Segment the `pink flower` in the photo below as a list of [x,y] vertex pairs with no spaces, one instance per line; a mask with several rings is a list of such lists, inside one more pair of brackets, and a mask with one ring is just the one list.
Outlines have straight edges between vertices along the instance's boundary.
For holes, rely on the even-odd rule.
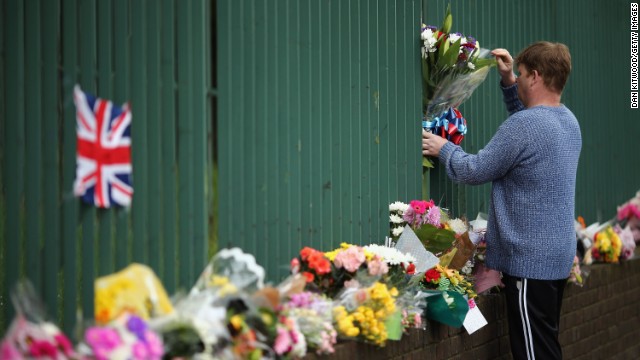
[[429,210],[425,218],[425,222],[435,226],[438,227],[441,225],[440,222],[440,216],[441,216],[439,207],[434,206],[429,209]]
[[386,263],[382,261],[376,256],[375,258],[371,260],[368,264],[368,268],[369,274],[374,276],[381,275],[388,273],[389,269]]
[[623,220],[628,219],[632,217],[635,217],[640,219],[640,210],[638,207],[631,203],[626,203],[628,204],[622,206],[618,208],[617,216],[618,220]]
[[17,360],[22,359],[22,356],[15,347],[9,340],[4,340],[0,348],[0,357],[1,359],[12,360]]
[[353,272],[357,271],[360,266],[364,263],[366,259],[364,251],[361,247],[357,246],[352,246],[347,249],[338,253],[334,259],[334,263],[338,269],[343,267],[349,272]]
[[288,352],[292,349],[293,343],[289,331],[281,327],[278,327],[277,332],[277,336],[275,340],[274,346],[274,350],[278,355],[282,355]]
[[300,266],[300,260],[299,262],[298,258],[293,258],[290,263],[291,273],[295,275],[296,274],[299,272]]
[[133,345],[132,352],[134,359],[145,360],[148,358],[148,351],[146,346],[142,341],[138,341]]
[[623,259],[628,259],[633,256],[636,246],[633,233],[629,226],[627,226],[623,229],[617,224],[614,229],[620,238],[622,245],[621,253],[620,258]]
[[412,200],[410,203],[410,207],[418,214],[424,214],[427,209],[427,203],[426,201],[418,200]]
[[160,359],[164,352],[163,344],[157,334],[152,331],[148,330],[145,333],[145,340],[147,344],[147,350],[149,351],[149,355],[151,359]]
[[58,334],[54,336],[54,339],[60,348],[61,348],[65,355],[70,356],[73,354],[73,347],[70,341],[62,334]]
[[422,326],[422,318],[419,313],[415,313],[414,316],[414,327],[417,328],[421,328]]
[[34,341],[29,345],[29,355],[36,357],[49,357],[54,359],[57,358],[57,348],[52,344],[47,341]]

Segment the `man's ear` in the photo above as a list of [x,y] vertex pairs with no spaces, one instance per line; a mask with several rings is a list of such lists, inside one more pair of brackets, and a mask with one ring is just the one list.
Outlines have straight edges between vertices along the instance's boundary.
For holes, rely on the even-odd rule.
[[531,73],[531,75],[533,82],[542,81],[541,76],[537,70],[532,70]]

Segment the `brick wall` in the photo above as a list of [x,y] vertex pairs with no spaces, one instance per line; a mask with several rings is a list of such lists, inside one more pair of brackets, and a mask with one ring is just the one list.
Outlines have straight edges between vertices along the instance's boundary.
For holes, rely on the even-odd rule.
[[[566,289],[561,320],[560,338],[565,359],[640,359],[640,259],[637,255],[634,259],[615,265],[592,265],[584,287],[579,287],[569,284]],[[352,360],[363,359],[371,360],[384,359],[412,360],[416,359],[453,359],[457,360],[472,359],[511,359],[506,316],[506,306],[502,294],[480,296],[477,302],[488,322],[487,326],[469,336],[464,329],[453,328],[430,321],[426,331],[412,330],[398,342],[389,342],[384,349],[363,343],[347,342],[339,344],[336,349],[336,353],[331,356],[308,355],[306,359]]]

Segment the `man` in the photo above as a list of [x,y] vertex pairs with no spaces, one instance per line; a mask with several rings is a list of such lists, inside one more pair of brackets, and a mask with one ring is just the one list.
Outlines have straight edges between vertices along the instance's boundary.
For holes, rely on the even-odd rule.
[[571,59],[567,46],[557,43],[537,42],[524,49],[515,60],[520,76],[516,78],[513,72],[514,61],[506,49],[496,49],[491,52],[496,58],[505,103],[510,116],[506,119],[486,146],[476,154],[467,154],[459,147],[436,135],[423,131],[423,154],[438,157],[450,178],[456,182],[471,184],[493,183],[487,233],[487,266],[502,272],[506,295],[511,348],[514,359],[562,359],[562,353],[558,338],[559,319],[564,288],[576,251],[576,246],[573,223],[576,174],[582,141],[579,125],[573,113],[561,103],[561,95],[571,69]]

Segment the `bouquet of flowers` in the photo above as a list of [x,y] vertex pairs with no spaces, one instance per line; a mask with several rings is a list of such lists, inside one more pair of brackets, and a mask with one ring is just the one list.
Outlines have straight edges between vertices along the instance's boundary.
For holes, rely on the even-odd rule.
[[619,236],[609,224],[602,230],[597,232],[594,236],[594,243],[591,249],[591,253],[594,260],[597,261],[609,263],[618,263],[622,248],[622,243]]
[[424,273],[424,276],[421,282],[421,286],[425,289],[429,290],[448,291],[453,291],[471,298],[475,298],[477,295],[474,289],[473,284],[469,281],[461,274],[457,270],[451,269],[445,266],[438,265]]
[[85,344],[80,348],[82,353],[97,360],[108,360],[112,359],[133,360],[159,360],[162,358],[164,351],[162,342],[157,334],[150,330],[146,323],[142,318],[132,314],[125,314],[104,326],[98,326],[89,328],[85,333]]
[[621,226],[629,227],[632,233],[635,243],[640,242],[640,191],[638,191],[635,197],[629,200],[625,203],[617,208],[617,219],[621,224]]
[[584,285],[584,280],[582,271],[580,265],[580,261],[577,255],[574,258],[573,264],[570,273],[568,280],[569,283],[573,283],[574,284],[581,287]]
[[0,345],[0,358],[4,360],[36,359],[49,360],[62,360],[78,358],[69,339],[52,323],[45,320],[44,308],[36,294],[31,283],[27,281],[17,283],[10,295],[17,314],[4,336]]
[[162,284],[153,271],[149,267],[134,263],[117,273],[95,279],[95,318],[98,324],[106,324],[126,313],[136,314],[144,319],[148,319],[155,316],[166,315],[173,312],[173,307]]
[[301,292],[290,296],[289,300],[283,304],[280,313],[282,315],[292,319],[296,322],[297,328],[304,337],[307,347],[311,348],[315,348],[318,355],[334,353],[336,341],[337,333],[332,325],[332,310],[333,304],[332,300],[323,295],[309,292]]
[[346,287],[337,300],[338,305],[333,310],[334,320],[337,326],[338,334],[349,339],[358,339],[370,342],[383,347],[389,337],[391,326],[400,330],[400,320],[396,323],[390,321],[397,310],[395,300],[398,295],[397,289],[388,287],[380,282],[374,282],[370,287],[363,287],[353,279]]
[[433,26],[423,24],[420,35],[421,43],[421,54],[424,114],[423,121],[423,128],[433,133],[438,134],[458,144],[466,132],[466,122],[462,116],[456,108],[469,97],[473,92],[485,79],[491,66],[495,64],[495,60],[485,58],[490,52],[480,48],[479,43],[474,37],[451,32],[453,19],[448,5],[443,23],[439,29]]
[[354,279],[357,275],[361,281],[373,282],[389,272],[389,266],[378,256],[360,246],[342,243],[340,248],[324,253],[309,247],[305,247],[300,251],[300,255],[291,261],[291,269],[294,274],[301,272],[307,280],[307,289],[326,294],[332,298],[343,289],[345,282]]
[[446,211],[435,205],[433,200],[428,201],[422,200],[413,200],[408,204],[401,202],[395,202],[389,205],[391,228],[391,236],[396,239],[401,236],[406,226],[411,228],[427,250],[435,254],[442,253],[451,247],[455,240],[455,232],[447,228],[446,224],[449,222],[449,217]]
[[634,254],[636,248],[636,244],[634,240],[634,236],[632,231],[629,226],[623,228],[617,223],[614,228],[615,233],[620,237],[621,243],[621,250],[620,259],[625,260],[630,259]]

